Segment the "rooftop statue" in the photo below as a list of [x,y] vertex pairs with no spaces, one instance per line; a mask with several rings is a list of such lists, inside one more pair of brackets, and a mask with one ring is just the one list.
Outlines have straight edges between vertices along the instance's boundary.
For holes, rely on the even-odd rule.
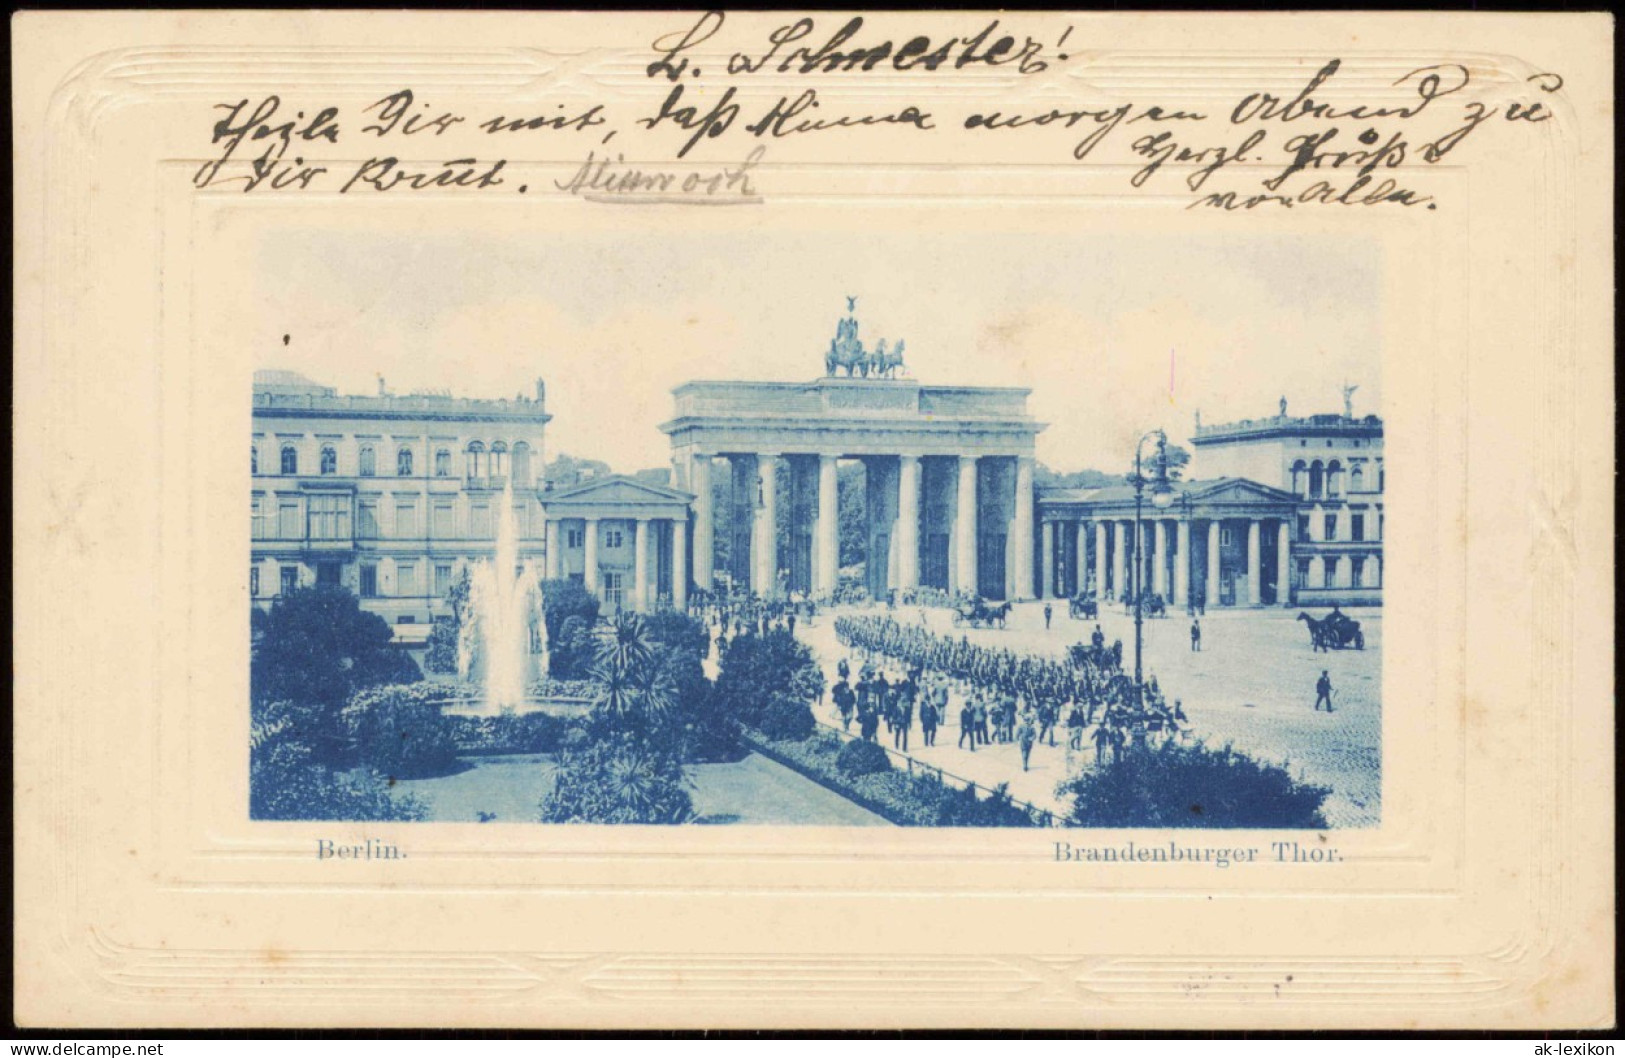
[[848,378],[894,378],[904,365],[904,342],[899,340],[894,350],[888,351],[886,342],[883,338],[872,352],[866,349],[858,334],[859,325],[855,316],[856,296],[847,296],[848,316],[838,321],[835,336],[831,341],[825,358],[826,376],[836,378],[843,367]]

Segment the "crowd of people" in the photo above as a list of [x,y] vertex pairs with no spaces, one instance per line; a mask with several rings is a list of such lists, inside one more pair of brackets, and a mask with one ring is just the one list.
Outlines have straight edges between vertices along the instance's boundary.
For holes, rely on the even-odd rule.
[[958,746],[974,752],[986,745],[1015,743],[1027,768],[1035,744],[1057,745],[1058,728],[1065,726],[1069,750],[1083,749],[1086,729],[1092,727],[1097,760],[1117,762],[1154,739],[1184,736],[1189,727],[1181,702],[1167,703],[1153,676],[1140,696],[1135,694],[1133,680],[1122,671],[1122,641],[1108,646],[1098,624],[1088,645],[1075,645],[1064,660],[1025,655],[935,634],[922,625],[904,625],[888,615],[853,615],[836,618],[835,631],[840,643],[859,654],[860,665],[855,686],[849,660],[840,660],[832,696],[841,722],[849,729],[855,719],[861,737],[874,740],[883,722],[896,748],[906,749],[914,716],[919,716],[924,744],[935,745],[938,729],[948,723],[953,698],[957,697]]

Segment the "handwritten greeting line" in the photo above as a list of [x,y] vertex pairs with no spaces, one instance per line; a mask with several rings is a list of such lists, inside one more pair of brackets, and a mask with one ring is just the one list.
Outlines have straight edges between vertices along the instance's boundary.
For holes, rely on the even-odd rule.
[[[765,43],[730,52],[709,43],[701,68],[699,47],[722,34],[728,16],[713,10],[652,42],[643,80],[661,89],[642,106],[595,101],[529,102],[497,114],[465,114],[422,98],[410,87],[398,88],[350,115],[335,105],[290,108],[279,94],[218,104],[210,142],[218,153],[193,172],[197,191],[236,187],[245,192],[295,194],[436,192],[526,194],[530,185],[503,178],[510,161],[467,149],[468,141],[512,143],[538,136],[594,145],[571,179],[553,182],[553,190],[596,202],[753,204],[765,198],[752,181],[768,143],[811,137],[955,137],[967,170],[996,167],[1003,143],[1034,136],[1060,138],[1093,172],[1127,169],[1129,187],[1156,201],[1173,171],[1191,196],[1184,205],[1235,212],[1264,207],[1384,205],[1438,209],[1434,196],[1407,184],[1410,173],[1460,164],[1463,146],[1485,137],[1484,128],[1525,128],[1556,116],[1542,98],[1562,90],[1560,74],[1539,73],[1508,93],[1500,84],[1469,99],[1470,69],[1449,61],[1419,66],[1390,82],[1381,102],[1374,102],[1337,57],[1325,60],[1294,94],[1239,88],[1232,99],[1205,97],[1201,111],[1162,100],[1095,101],[1062,98],[1026,113],[1012,105],[990,110],[945,88],[957,72],[1007,67],[1026,76],[1068,60],[1069,25],[1052,38],[1001,31],[998,18],[976,31],[945,37],[879,34],[863,16],[848,16],[831,31],[828,16],[795,18],[768,32]],[[918,105],[834,113],[815,85],[782,94],[761,91],[763,70],[829,78],[855,72],[938,78],[929,109]],[[758,141],[742,163],[692,161],[687,168],[626,161],[626,152],[597,153],[618,136],[633,156],[669,153],[680,162],[706,145]],[[324,157],[344,143],[404,140],[449,145],[435,154],[450,161],[423,162],[385,151],[358,164]]]

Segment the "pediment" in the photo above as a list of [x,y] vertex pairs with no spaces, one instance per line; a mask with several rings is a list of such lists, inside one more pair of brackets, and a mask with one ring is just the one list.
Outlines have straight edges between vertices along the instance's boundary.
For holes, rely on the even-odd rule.
[[1288,492],[1246,479],[1226,479],[1212,483],[1205,488],[1193,488],[1190,493],[1193,501],[1211,503],[1295,503],[1298,498]]
[[689,493],[619,475],[585,482],[543,495],[543,504],[551,506],[566,506],[576,504],[598,506],[612,505],[687,504],[692,498]]

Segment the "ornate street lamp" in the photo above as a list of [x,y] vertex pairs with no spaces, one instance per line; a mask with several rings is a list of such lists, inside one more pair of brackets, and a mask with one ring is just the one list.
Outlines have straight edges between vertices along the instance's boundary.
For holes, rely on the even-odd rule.
[[[1135,604],[1134,615],[1135,637],[1134,651],[1135,665],[1134,681],[1136,710],[1143,710],[1142,649],[1143,597],[1143,578],[1144,558],[1142,552],[1143,542],[1141,528],[1142,501],[1145,488],[1150,485],[1152,506],[1158,509],[1166,509],[1172,505],[1174,496],[1167,474],[1166,435],[1161,429],[1154,429],[1141,437],[1137,444],[1133,472],[1127,479],[1134,486],[1135,500],[1133,567],[1131,574]],[[1154,437],[1157,442],[1157,451],[1153,467],[1153,475],[1148,478],[1142,471],[1143,442]]]

